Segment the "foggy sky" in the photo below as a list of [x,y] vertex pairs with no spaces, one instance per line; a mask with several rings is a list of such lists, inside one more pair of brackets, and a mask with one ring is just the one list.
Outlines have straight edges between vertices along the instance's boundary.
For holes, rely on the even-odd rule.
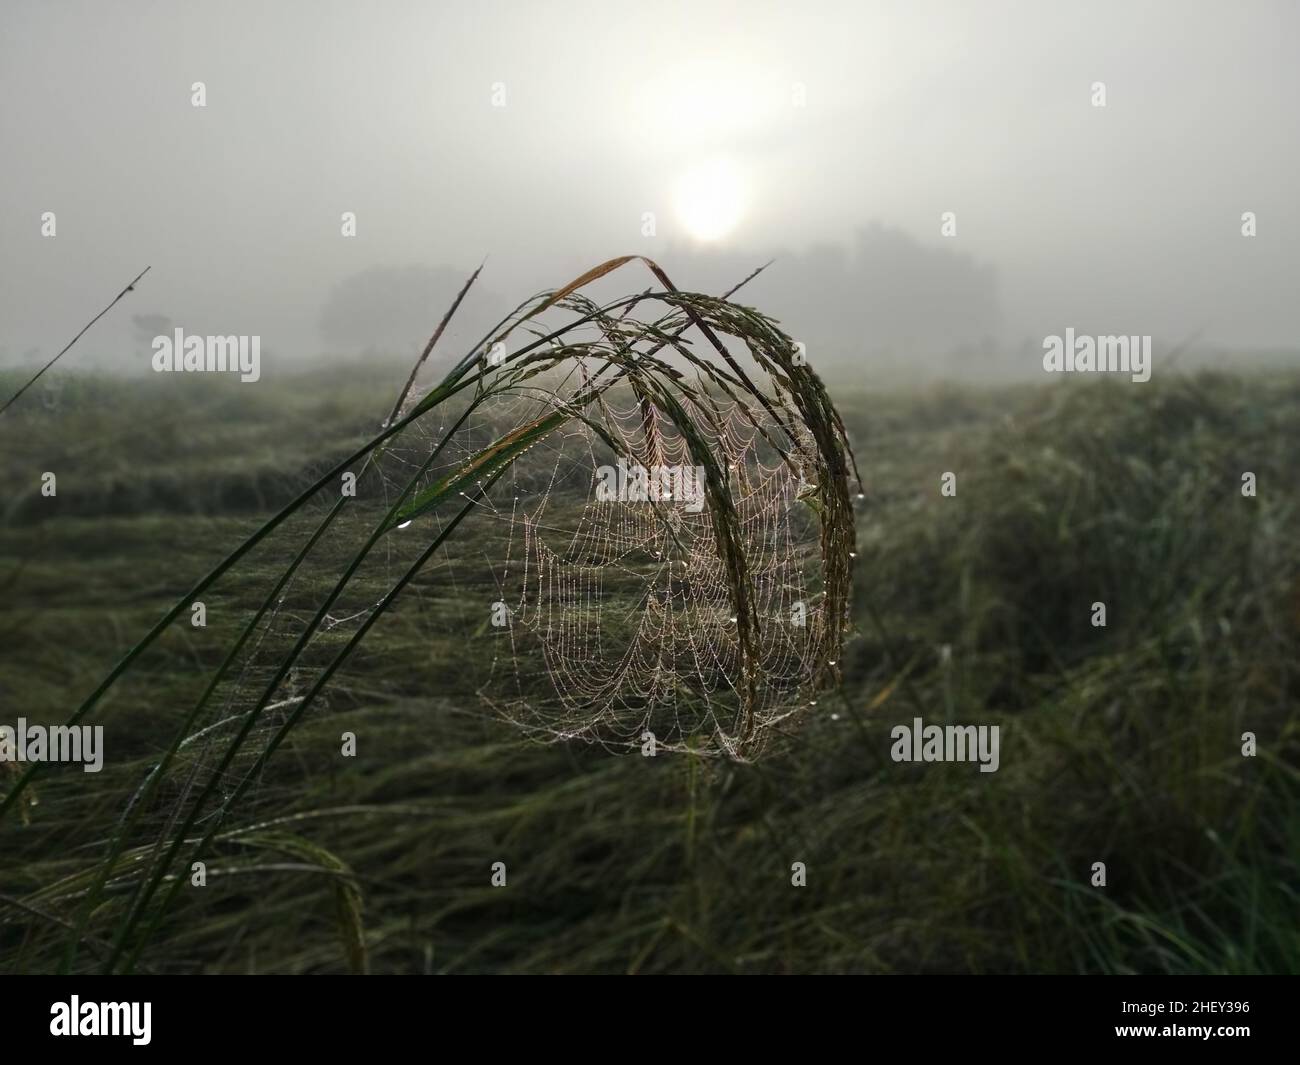
[[[148,361],[135,316],[166,318],[190,332],[261,334],[264,351],[297,360],[364,344],[346,331],[330,336],[330,299],[370,270],[431,278],[428,305],[412,313],[431,330],[460,279],[487,257],[479,310],[495,313],[610,256],[638,252],[660,261],[681,287],[715,290],[773,255],[778,260],[745,297],[850,362],[871,347],[994,343],[1006,351],[1064,329],[1180,338],[1197,331],[1221,345],[1294,347],[1300,164],[1300,4],[1284,2],[834,3],[608,2],[500,3],[70,3],[5,1],[0,22],[0,366],[37,348],[48,358],[146,264],[152,273],[67,359],[82,368]],[[706,248],[684,231],[673,208],[674,184],[701,158],[728,157],[746,184],[744,216],[728,236]],[[1241,212],[1257,213],[1258,237],[1241,237]],[[339,235],[343,211],[357,213],[357,237]],[[57,214],[57,237],[41,237],[44,211]],[[944,211],[956,213],[957,236],[939,235]],[[206,83],[207,107],[191,106],[193,82]],[[1091,106],[1092,83],[1105,82],[1107,107]],[[888,336],[858,343],[872,328],[870,309]],[[493,107],[493,84],[505,85],[506,107]],[[656,235],[642,235],[644,213],[656,214]]]

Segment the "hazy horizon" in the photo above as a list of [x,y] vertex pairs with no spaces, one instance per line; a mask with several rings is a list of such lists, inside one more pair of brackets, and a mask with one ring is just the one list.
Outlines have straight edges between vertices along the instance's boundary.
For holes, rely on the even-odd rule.
[[[661,263],[681,288],[716,291],[772,257],[777,261],[742,296],[827,354],[826,369],[873,365],[884,353],[942,368],[955,347],[994,353],[1012,369],[1034,370],[1040,338],[1070,328],[1247,349],[1296,347],[1290,316],[1300,211],[1291,192],[1300,159],[1291,110],[1300,94],[1300,69],[1287,57],[1300,28],[1295,4],[954,4],[727,4],[711,2],[640,8],[582,3],[458,8],[409,4],[230,4],[199,10],[156,4],[9,4],[0,18],[0,135],[9,150],[0,199],[0,238],[5,248],[0,303],[0,366],[51,355],[144,265],[153,270],[66,362],[66,368],[144,365],[149,351],[137,319],[170,321],[192,333],[260,334],[265,350],[288,362],[408,346],[431,329],[461,280],[486,257],[487,265],[465,321],[497,317],[520,300],[618,254],[643,254]],[[367,331],[365,308],[387,306],[394,324]],[[1255,212],[1257,236],[1241,235],[1245,211]],[[355,213],[356,236],[342,236],[342,213]],[[54,212],[56,236],[42,235],[44,212]],[[940,234],[945,211],[955,215],[955,235]],[[204,83],[205,107],[192,106],[194,83]],[[1094,106],[1094,83],[1105,83],[1106,106]]]

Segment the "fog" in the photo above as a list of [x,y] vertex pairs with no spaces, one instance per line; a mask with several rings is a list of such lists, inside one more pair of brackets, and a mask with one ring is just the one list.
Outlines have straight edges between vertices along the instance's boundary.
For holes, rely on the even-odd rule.
[[[1158,353],[1191,336],[1235,359],[1255,349],[1294,349],[1300,159],[1300,4],[1222,3],[625,3],[56,3],[7,1],[0,16],[0,367],[51,356],[146,264],[149,275],[66,359],[62,369],[147,368],[151,335],[174,324],[191,333],[260,334],[265,360],[286,364],[365,353],[413,356],[466,276],[486,259],[482,281],[449,339],[454,348],[533,291],[558,285],[602,259],[635,252],[659,261],[681,288],[718,292],[770,258],[775,262],[742,296],[775,316],[827,370],[866,377],[876,365],[1038,371],[1043,336],[1064,331],[1155,335]],[[649,275],[630,275],[621,289],[648,287]],[[1253,212],[1257,235],[1243,236],[1243,213]]]

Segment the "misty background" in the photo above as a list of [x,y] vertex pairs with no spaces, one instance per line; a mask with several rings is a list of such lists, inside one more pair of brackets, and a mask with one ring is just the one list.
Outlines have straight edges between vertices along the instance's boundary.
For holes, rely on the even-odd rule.
[[[66,359],[60,369],[147,369],[152,336],[169,331],[261,335],[264,373],[337,356],[411,359],[471,270],[487,264],[441,354],[451,360],[520,300],[618,254],[643,254],[661,263],[680,288],[719,293],[769,259],[776,262],[737,298],[778,318],[828,377],[864,383],[882,366],[939,374],[1041,374],[1042,337],[1063,332],[1154,335],[1157,355],[1194,336],[1206,359],[1237,362],[1296,349],[1292,309],[1297,279],[1300,6],[1289,2],[1021,3],[482,3],[9,3],[0,12],[0,368],[49,358],[146,264],[152,272]],[[717,159],[727,166],[726,232],[704,239],[681,202],[682,181]],[[1244,211],[1256,213],[1258,236],[1242,237]],[[341,235],[343,212],[356,214],[356,236]],[[56,214],[57,236],[42,236],[43,213]],[[192,106],[193,83],[204,82],[206,107]],[[1095,82],[1105,83],[1106,107],[1093,106]],[[941,235],[944,212],[955,215],[955,235]]]

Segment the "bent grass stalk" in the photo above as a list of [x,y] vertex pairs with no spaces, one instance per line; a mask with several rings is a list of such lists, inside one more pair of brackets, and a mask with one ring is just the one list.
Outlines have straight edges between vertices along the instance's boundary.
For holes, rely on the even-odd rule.
[[[67,721],[74,726],[195,599],[360,458],[370,467],[388,442],[471,385],[476,389],[465,409],[371,531],[274,674],[173,833],[170,824],[155,846],[151,872],[139,878],[103,969],[133,968],[186,878],[173,875],[169,890],[150,907],[206,806],[284,680],[378,541],[394,528],[458,495],[468,500],[380,600],[266,744],[238,784],[209,818],[210,824],[192,849],[192,858],[207,852],[233,809],[321,691],[394,600],[453,533],[490,486],[532,445],[573,419],[581,420],[618,449],[584,410],[620,381],[629,381],[641,402],[661,411],[677,429],[696,463],[707,469],[705,495],[713,517],[714,536],[736,613],[742,681],[740,726],[735,736],[721,737],[727,753],[735,754],[751,738],[758,672],[756,642],[757,623],[745,551],[727,478],[679,397],[692,399],[697,413],[711,421],[712,387],[729,397],[789,466],[792,460],[755,418],[749,403],[759,406],[800,450],[805,446],[719,338],[719,332],[740,341],[793,405],[819,453],[811,457],[820,473],[823,576],[830,621],[819,648],[816,683],[834,676],[847,593],[853,524],[847,486],[849,465],[857,469],[839,416],[812,370],[793,361],[793,344],[766,317],[727,301],[737,286],[720,298],[680,293],[656,263],[636,255],[604,262],[557,291],[542,295],[530,311],[522,304],[493,327],[502,331],[472,348],[426,396],[400,415],[416,375],[479,272],[469,279],[423,351],[383,430],[316,480],[214,567],[125,655]],[[229,651],[208,686],[128,805],[82,903],[62,963],[69,971],[131,832],[208,703],[279,596],[337,518],[349,497],[340,497],[299,550]],[[451,439],[486,398],[519,391],[522,382],[567,363],[583,369],[585,384],[572,399],[553,403],[553,410],[503,435],[465,463],[417,493],[416,486]],[[578,294],[581,288],[637,259],[666,287],[597,306]],[[575,320],[535,338],[493,366],[480,353],[546,311],[559,306],[579,313]],[[0,803],[0,817],[14,805],[42,764],[32,763]],[[632,309],[648,300],[665,306],[669,312],[655,323],[627,319]],[[726,367],[695,353],[681,335],[696,327]],[[657,355],[665,346],[697,372],[695,384]],[[572,340],[572,332],[593,324],[603,340]],[[604,361],[595,374],[586,378],[587,359]],[[664,329],[675,317],[680,327]]]
[[[74,960],[77,947],[90,916],[98,902],[131,827],[145,807],[188,733],[247,642],[291,578],[351,497],[341,496],[280,578],[225,659],[200,699],[175,735],[168,751],[137,794],[110,845],[110,852],[88,894],[63,960],[62,970],[67,972]],[[154,873],[147,886],[141,880],[129,909],[128,927],[138,919],[137,910],[147,904],[163,879],[181,844],[213,790],[219,778],[241,748],[277,686],[295,662],[333,603],[381,533],[414,516],[414,512],[395,518],[391,510],[384,523],[379,526],[292,651],[257,705],[249,714],[222,761],[191,809],[190,815],[160,863],[156,852]],[[416,362],[389,418],[390,423],[397,417],[411,389],[419,368],[428,356],[480,271],[476,270],[467,281]],[[480,392],[437,446],[394,505],[394,511],[466,420],[486,393]],[[418,513],[436,504],[439,498],[458,490],[483,471],[481,467],[452,484],[435,485],[424,495]],[[377,459],[379,452],[377,448],[367,459],[367,466]],[[455,373],[473,365],[462,360]],[[110,961],[116,960],[122,945],[120,941]],[[509,316],[493,329],[501,328]],[[758,274],[756,270],[742,284]]]

